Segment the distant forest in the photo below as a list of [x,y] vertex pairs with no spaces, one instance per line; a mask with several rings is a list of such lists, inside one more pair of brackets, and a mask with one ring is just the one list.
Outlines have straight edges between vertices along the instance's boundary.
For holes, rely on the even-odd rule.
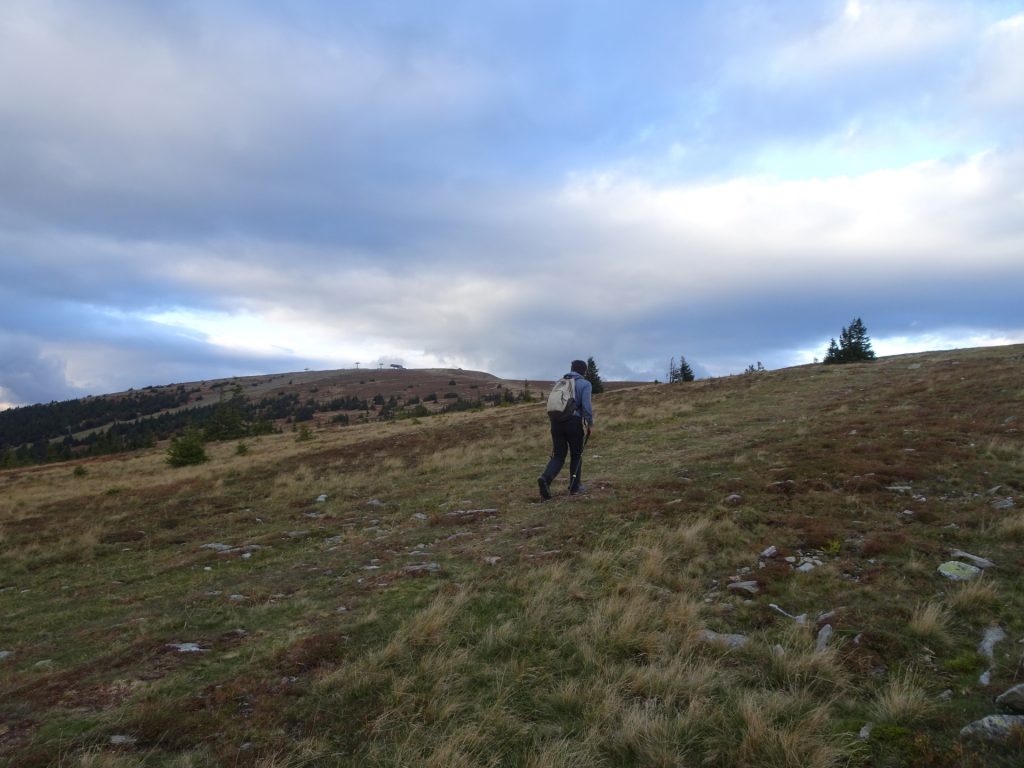
[[[360,420],[382,420],[425,416],[515,401],[510,392],[482,396],[479,400],[467,401],[450,392],[442,397],[449,402],[441,408],[429,409],[416,397],[404,402],[378,395],[371,401],[352,396],[319,401],[310,398],[304,401],[298,393],[283,393],[256,401],[245,398],[237,385],[227,397],[223,392],[217,403],[196,404],[203,396],[192,397],[199,389],[186,390],[183,384],[174,389],[149,388],[116,396],[94,397],[20,407],[0,411],[0,469],[131,451],[155,446],[155,442],[177,436],[187,427],[201,428],[205,440],[236,439],[279,431],[281,423],[296,423],[313,420],[317,413],[334,413],[331,423],[347,425],[351,417],[346,412],[361,412]],[[427,402],[439,402],[436,393],[422,398]]]

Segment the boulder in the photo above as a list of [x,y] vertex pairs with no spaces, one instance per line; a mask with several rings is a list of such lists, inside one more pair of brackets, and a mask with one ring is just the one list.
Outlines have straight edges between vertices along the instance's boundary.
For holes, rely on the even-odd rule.
[[969,724],[960,730],[960,738],[973,738],[996,742],[1004,742],[1010,739],[1015,731],[1024,731],[1024,715],[1003,715],[998,714],[987,716]]
[[1000,706],[1011,711],[1019,713],[1024,713],[1024,684],[1019,684],[1006,691],[996,698],[996,703]]

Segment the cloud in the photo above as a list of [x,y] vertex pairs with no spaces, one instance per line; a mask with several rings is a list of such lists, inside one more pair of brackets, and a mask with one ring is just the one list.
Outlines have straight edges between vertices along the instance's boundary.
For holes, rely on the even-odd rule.
[[455,3],[445,13],[409,2],[338,7],[311,1],[275,6],[228,1],[148,3],[8,2],[0,33],[0,326],[16,360],[0,400],[16,401],[241,372],[344,366],[375,360],[481,368],[512,377],[550,375],[575,357],[595,356],[607,377],[663,377],[668,357],[685,355],[697,372],[731,372],[760,359],[773,368],[795,360],[860,314],[875,338],[1012,338],[1021,325],[1013,309],[1021,288],[1019,205],[1024,166],[1016,56],[1022,23],[998,4],[914,2],[651,3],[642,8],[588,3]]

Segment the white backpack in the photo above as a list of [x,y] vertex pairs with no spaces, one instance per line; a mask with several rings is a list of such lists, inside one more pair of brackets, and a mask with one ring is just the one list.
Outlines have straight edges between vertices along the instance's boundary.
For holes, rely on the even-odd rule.
[[572,417],[576,411],[575,388],[575,378],[567,374],[555,384],[549,395],[547,403],[547,412],[552,421],[565,421]]

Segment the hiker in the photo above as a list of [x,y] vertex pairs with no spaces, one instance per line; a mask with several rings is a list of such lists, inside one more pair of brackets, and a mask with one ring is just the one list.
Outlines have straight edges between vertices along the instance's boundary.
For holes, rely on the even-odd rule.
[[[563,467],[567,451],[570,455],[570,474],[569,493],[575,495],[581,491],[582,454],[584,446],[591,433],[593,425],[593,413],[591,399],[592,385],[584,376],[587,370],[587,363],[581,360],[574,360],[571,364],[571,371],[556,385],[548,404],[548,410],[551,421],[552,453],[544,470],[537,480],[541,497],[546,500],[551,498],[550,485]],[[571,381],[571,387],[566,381]]]

